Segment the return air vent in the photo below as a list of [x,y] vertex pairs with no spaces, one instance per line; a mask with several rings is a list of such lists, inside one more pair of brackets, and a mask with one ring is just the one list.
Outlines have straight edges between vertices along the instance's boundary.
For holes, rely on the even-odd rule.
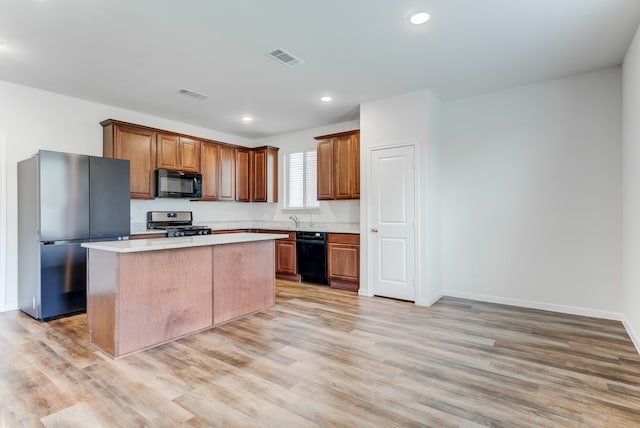
[[266,54],[269,56],[279,62],[289,67],[293,67],[300,64],[304,63],[304,61],[292,54],[281,49],[276,49]]
[[179,93],[199,100],[205,100],[209,98],[207,95],[201,94],[184,88],[179,90]]

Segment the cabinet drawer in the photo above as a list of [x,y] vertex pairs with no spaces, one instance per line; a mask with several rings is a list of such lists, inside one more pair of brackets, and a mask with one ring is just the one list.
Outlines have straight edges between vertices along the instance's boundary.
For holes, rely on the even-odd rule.
[[358,234],[343,234],[329,233],[328,240],[329,243],[351,244],[355,245],[359,245],[360,237]]
[[143,234],[135,234],[130,236],[130,240],[149,239],[164,238],[168,237],[166,232],[163,233],[159,233]]
[[280,234],[287,234],[289,238],[284,238],[277,240],[280,241],[295,241],[296,239],[296,232],[294,231],[271,230],[264,230],[260,229],[262,230],[258,230],[258,233]]
[[212,233],[213,234],[215,235],[220,234],[241,233],[243,233],[250,232],[250,230],[248,229],[231,229],[229,230],[213,230]]

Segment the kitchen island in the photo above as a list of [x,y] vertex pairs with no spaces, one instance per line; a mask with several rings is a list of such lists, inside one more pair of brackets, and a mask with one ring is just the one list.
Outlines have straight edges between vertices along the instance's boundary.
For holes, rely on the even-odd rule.
[[87,269],[87,321],[92,345],[114,358],[156,346],[176,339],[267,308],[275,305],[274,249],[273,240],[288,237],[280,234],[235,233],[216,235],[124,241],[82,243],[88,250]]

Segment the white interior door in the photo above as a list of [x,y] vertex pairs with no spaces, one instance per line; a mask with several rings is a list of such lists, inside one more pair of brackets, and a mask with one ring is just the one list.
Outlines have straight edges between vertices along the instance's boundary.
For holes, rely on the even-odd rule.
[[371,219],[370,225],[371,261],[370,266],[372,291],[375,295],[413,301],[416,299],[415,266],[416,245],[415,220],[415,168],[414,159],[415,155],[413,145],[372,150],[370,207]]

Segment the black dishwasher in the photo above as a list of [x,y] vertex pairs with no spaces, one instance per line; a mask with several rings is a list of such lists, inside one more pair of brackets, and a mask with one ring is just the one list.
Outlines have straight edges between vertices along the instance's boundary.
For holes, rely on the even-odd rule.
[[317,232],[297,231],[296,237],[298,272],[301,277],[301,281],[319,284],[328,285],[327,274],[327,233],[323,232]]

